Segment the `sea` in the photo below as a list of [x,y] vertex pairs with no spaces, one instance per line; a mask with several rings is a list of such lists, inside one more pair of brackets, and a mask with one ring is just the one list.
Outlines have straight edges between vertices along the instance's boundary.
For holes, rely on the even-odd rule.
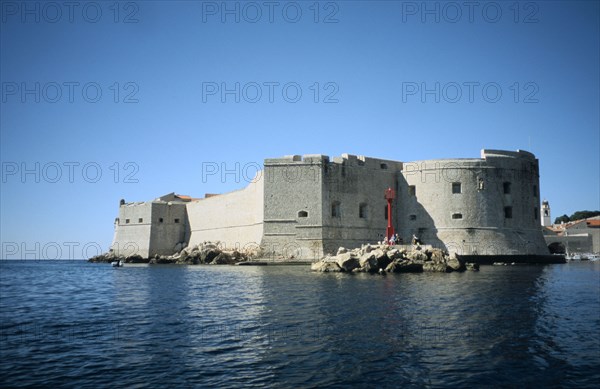
[[153,388],[159,387],[206,388],[250,387],[285,388],[344,387],[551,387],[600,388],[600,262],[582,262],[542,266],[482,266],[480,272],[371,275],[367,274],[311,273],[308,266],[227,266],[129,265],[119,268],[82,261],[0,261],[0,387]]

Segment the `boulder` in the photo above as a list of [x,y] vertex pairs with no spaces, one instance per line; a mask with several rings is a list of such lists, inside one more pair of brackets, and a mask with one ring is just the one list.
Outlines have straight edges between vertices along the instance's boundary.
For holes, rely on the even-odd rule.
[[209,263],[212,265],[229,264],[233,264],[236,262],[231,255],[225,252],[221,252]]
[[450,272],[453,270],[444,263],[438,263],[430,261],[423,263],[423,271],[428,272]]
[[392,249],[387,252],[387,257],[392,260],[394,260],[402,257],[402,254],[400,250],[398,249]]
[[360,257],[359,262],[360,270],[358,271],[371,272],[375,272],[379,270],[378,263],[378,262],[374,253],[375,252],[371,252],[365,254]]
[[353,253],[344,253],[336,255],[336,262],[340,268],[341,268],[345,271],[350,272],[359,266],[359,258]]
[[341,272],[343,271],[336,262],[333,262],[322,260],[311,264],[311,269],[312,271],[323,272]]
[[429,259],[426,253],[422,251],[418,250],[414,250],[406,254],[406,258],[413,261],[419,261],[423,262],[428,260]]
[[219,250],[215,247],[205,247],[201,250],[200,255],[200,262],[203,263],[210,263],[220,254],[220,250]]
[[146,259],[141,256],[136,254],[137,255],[131,255],[125,258],[125,263],[149,263],[149,259]]
[[347,249],[343,247],[339,247],[337,251],[337,254],[335,255],[339,256],[341,254],[347,253],[348,251]]
[[466,270],[475,271],[479,271],[479,264],[475,263],[466,263],[465,268],[466,266]]
[[465,266],[464,261],[460,260],[460,258],[455,254],[457,253],[453,253],[451,256],[446,259],[446,263],[449,268],[450,268],[454,271],[463,271],[466,269]]
[[443,262],[444,260],[444,251],[440,249],[436,248],[433,248],[428,250],[427,249],[426,254],[427,254],[429,259],[435,262]]

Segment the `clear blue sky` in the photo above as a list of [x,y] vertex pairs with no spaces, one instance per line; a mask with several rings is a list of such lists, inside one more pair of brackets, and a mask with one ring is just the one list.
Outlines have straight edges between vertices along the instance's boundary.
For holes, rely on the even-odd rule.
[[[600,208],[600,155],[599,90],[600,5],[598,1],[480,2],[471,9],[458,2],[424,2],[380,1],[275,2],[270,6],[262,2],[138,1],[117,3],[113,1],[79,2],[74,8],[67,2],[2,2],[0,32],[1,124],[1,241],[33,247],[55,242],[64,249],[63,256],[80,256],[82,245],[96,243],[105,251],[110,245],[119,200],[145,201],[173,191],[198,197],[246,186],[245,179],[265,157],[317,153],[333,156],[348,153],[406,161],[435,158],[478,157],[482,148],[532,151],[540,159],[541,195],[550,201],[553,216]],[[240,179],[231,174],[202,177],[203,165],[235,170],[239,162]],[[221,96],[222,87],[235,91]],[[76,254],[66,253],[70,244]]]

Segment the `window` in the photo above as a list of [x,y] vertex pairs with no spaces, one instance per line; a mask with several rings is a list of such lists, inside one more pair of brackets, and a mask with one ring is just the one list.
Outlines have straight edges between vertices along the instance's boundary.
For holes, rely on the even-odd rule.
[[415,214],[411,214],[410,216],[409,214],[409,220],[414,221],[418,218],[417,217]]
[[306,211],[299,211],[298,213],[298,217],[300,218],[304,218],[308,217],[308,212]]
[[457,182],[459,183],[454,182],[456,183],[452,183],[452,193],[455,194],[460,194],[461,192],[461,183]]
[[512,217],[512,207],[508,206],[506,207],[504,207],[504,214],[506,219],[511,219]]
[[163,221],[163,218],[159,218],[159,223],[163,223],[164,219]]
[[538,217],[539,211],[537,207],[535,207],[534,210],[534,220],[538,220]]
[[180,221],[180,219],[176,218],[174,219],[174,223],[179,223]]
[[384,163],[381,163],[380,166],[380,168],[384,170],[388,169],[388,165]]
[[416,187],[414,185],[410,185],[408,188],[408,192],[410,196],[416,196]]
[[549,212],[546,208],[544,211],[544,216],[549,216]]
[[368,216],[368,211],[367,204],[363,203],[362,202],[359,206],[359,218],[366,219]]
[[510,194],[511,192],[511,183],[509,182],[504,182],[503,185],[503,190],[504,194]]
[[388,207],[386,204],[384,211],[384,216],[385,220],[388,220]]
[[346,168],[345,164],[342,164],[341,169],[341,173],[342,177],[346,177]]
[[462,219],[462,214],[460,213],[456,213],[452,214],[452,219]]
[[340,203],[338,202],[333,202],[331,208],[331,216],[337,218],[341,216],[340,211]]
[[131,223],[130,222],[130,219],[126,219],[125,222],[127,224]]
[[536,199],[537,197],[538,188],[537,185],[533,185],[533,195]]
[[143,223],[143,218],[139,218],[138,221],[138,223]]

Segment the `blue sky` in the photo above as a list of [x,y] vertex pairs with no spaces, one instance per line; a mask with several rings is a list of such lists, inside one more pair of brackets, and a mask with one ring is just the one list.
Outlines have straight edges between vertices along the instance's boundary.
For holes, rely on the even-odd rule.
[[[198,197],[244,187],[248,177],[266,157],[315,153],[333,156],[348,153],[406,161],[435,158],[478,157],[482,148],[532,151],[540,159],[540,194],[550,201],[553,216],[600,208],[600,58],[600,6],[598,1],[479,2],[471,10],[461,2],[352,1],[314,2],[241,2],[161,1],[53,3],[2,1],[0,28],[1,130],[1,242],[24,251],[57,244],[67,254],[80,257],[82,247],[93,243],[106,251],[110,243],[119,200],[145,201],[173,191]],[[202,169],[209,165],[240,173],[202,177]]]

